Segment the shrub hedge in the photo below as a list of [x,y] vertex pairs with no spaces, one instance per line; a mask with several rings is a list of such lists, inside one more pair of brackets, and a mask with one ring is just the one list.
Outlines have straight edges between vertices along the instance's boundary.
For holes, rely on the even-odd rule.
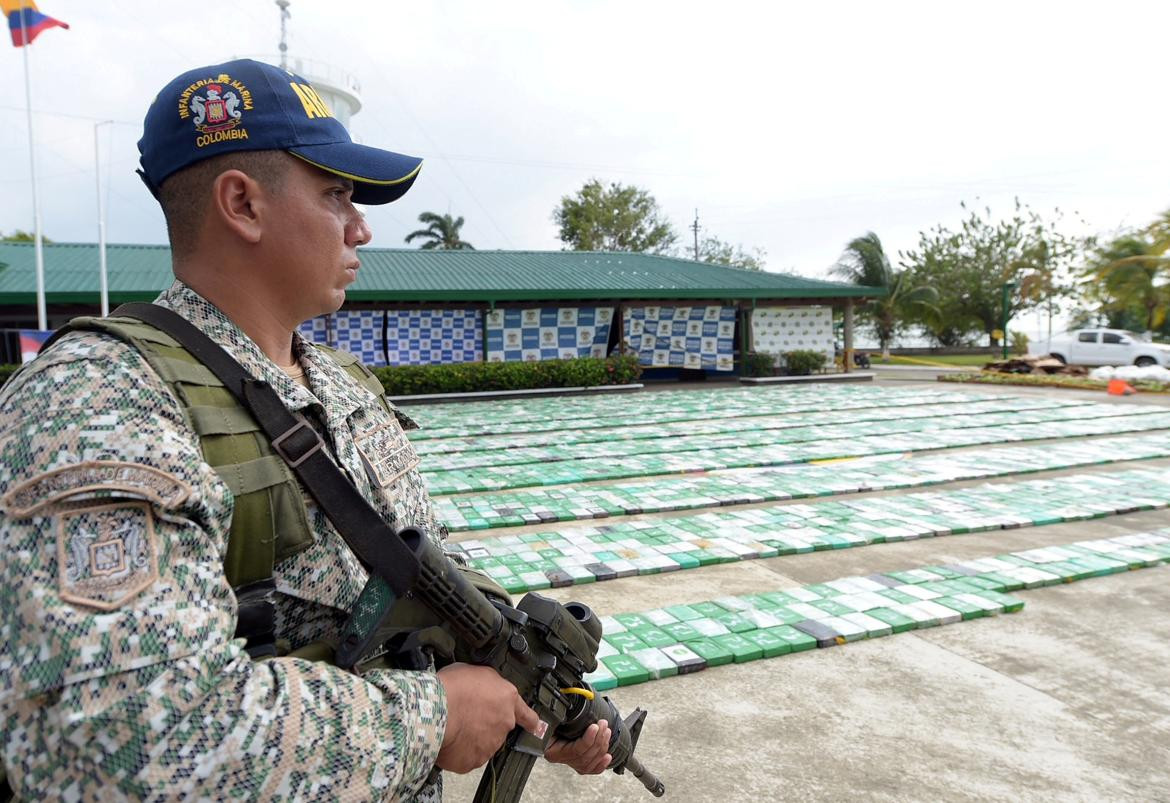
[[[468,363],[441,365],[379,367],[371,369],[391,396],[444,393],[629,384],[637,381],[643,372],[635,355],[615,355],[607,358],[584,358],[527,362]],[[0,364],[0,386],[21,366]]]
[[16,365],[10,365],[0,364],[0,387],[9,380],[8,379],[22,366]]
[[822,352],[810,350],[794,350],[783,353],[788,375],[799,376],[806,376],[815,371],[819,371],[826,364],[826,355]]
[[642,370],[635,355],[616,355],[606,358],[585,358],[524,362],[498,362],[439,365],[381,367],[372,369],[390,396],[445,393],[630,384],[640,377]]
[[774,375],[775,356],[771,354],[750,352],[744,355],[743,364],[743,375],[751,377],[763,377]]

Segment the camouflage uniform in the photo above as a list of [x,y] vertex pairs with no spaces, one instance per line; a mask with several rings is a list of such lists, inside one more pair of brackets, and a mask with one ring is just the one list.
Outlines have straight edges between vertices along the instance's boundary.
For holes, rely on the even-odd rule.
[[[433,673],[375,670],[360,678],[331,666],[286,657],[252,663],[234,635],[237,606],[221,565],[233,506],[231,492],[204,460],[183,408],[135,349],[106,335],[79,331],[63,338],[0,391],[0,542],[3,558],[0,592],[0,698],[4,760],[18,797],[80,800],[226,798],[373,800],[441,798],[441,780],[430,777],[446,724],[445,695]],[[155,302],[176,310],[228,350],[249,372],[270,382],[290,409],[303,411],[320,426],[335,459],[365,497],[389,519],[421,526],[436,539],[446,534],[437,522],[400,422],[324,355],[295,335],[294,347],[314,391],[294,383],[215,307],[178,281]],[[276,565],[277,633],[295,647],[336,634],[367,578],[363,568],[307,495],[314,544]]]

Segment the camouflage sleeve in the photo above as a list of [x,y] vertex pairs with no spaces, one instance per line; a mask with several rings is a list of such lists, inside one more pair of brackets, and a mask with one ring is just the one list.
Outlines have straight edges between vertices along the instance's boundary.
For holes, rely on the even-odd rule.
[[234,638],[235,600],[221,567],[231,509],[229,492],[202,459],[181,407],[133,349],[95,335],[71,335],[0,391],[0,589],[0,706],[4,761],[18,795],[32,799],[178,799],[187,797],[362,800],[411,798],[427,783],[446,725],[445,694],[433,673],[375,671],[361,679],[329,666],[288,658],[252,663]]

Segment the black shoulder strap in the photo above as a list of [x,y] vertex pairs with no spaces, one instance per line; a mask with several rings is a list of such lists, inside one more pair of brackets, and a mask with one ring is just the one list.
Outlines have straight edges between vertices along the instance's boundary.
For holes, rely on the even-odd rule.
[[414,585],[419,572],[418,559],[396,532],[350,482],[329,457],[319,434],[303,417],[288,410],[276,392],[268,383],[251,376],[234,358],[186,319],[169,309],[150,303],[128,303],[116,309],[112,315],[132,317],[150,324],[172,336],[223,382],[225,387],[255,418],[271,441],[272,447],[288,464],[349,546],[370,572],[382,578],[399,597],[404,596]]

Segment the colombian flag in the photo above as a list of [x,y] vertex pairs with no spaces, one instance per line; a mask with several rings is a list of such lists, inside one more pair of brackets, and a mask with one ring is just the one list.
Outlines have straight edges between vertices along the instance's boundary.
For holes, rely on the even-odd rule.
[[0,0],[0,7],[7,19],[13,45],[19,47],[25,44],[31,44],[40,33],[52,27],[69,28],[68,24],[43,14],[39,12],[34,0]]
[[51,331],[33,330],[19,330],[19,342],[21,350],[23,363],[31,362],[37,355],[41,347],[53,333]]

